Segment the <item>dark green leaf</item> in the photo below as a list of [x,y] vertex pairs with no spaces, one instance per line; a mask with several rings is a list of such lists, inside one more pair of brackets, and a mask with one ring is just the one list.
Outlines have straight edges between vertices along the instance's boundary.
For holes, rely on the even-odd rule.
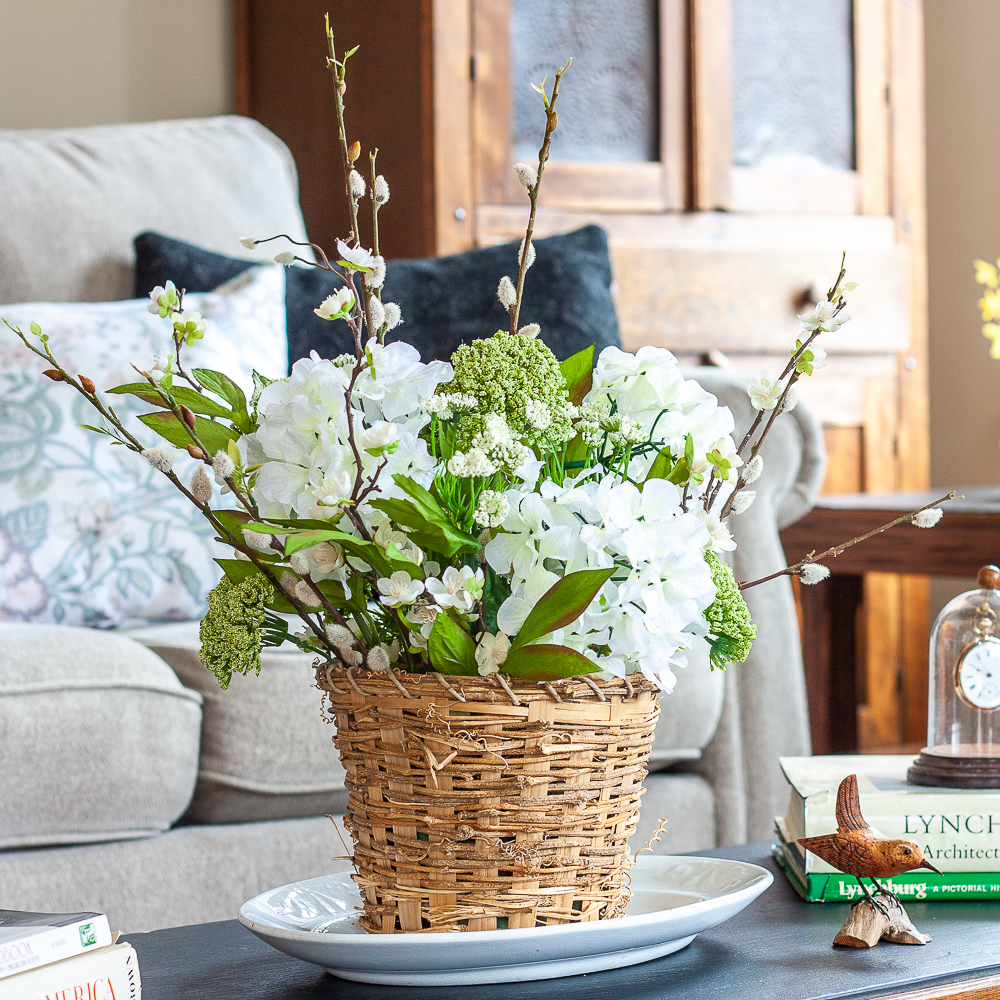
[[428,642],[428,653],[431,664],[439,673],[470,676],[478,674],[475,656],[475,644],[471,637],[443,611],[436,618]]
[[[168,411],[158,411],[151,413],[139,415],[139,420],[156,432],[170,443],[178,447],[184,448],[193,442],[186,425]],[[220,451],[226,453],[229,441],[237,439],[239,434],[223,424],[197,416],[195,432],[212,456]]]
[[582,436],[577,434],[567,445],[564,457],[564,466],[568,468],[582,467],[588,452],[588,447]]
[[580,616],[603,585],[612,575],[616,569],[612,568],[584,570],[569,574],[556,582],[542,597],[528,615],[511,645],[512,651],[548,633],[571,624]]
[[515,677],[538,681],[548,681],[590,673],[598,672],[600,668],[596,664],[580,653],[566,646],[551,644],[526,645],[511,652],[502,668],[503,672]]
[[[232,420],[233,414],[231,410],[189,387],[180,386],[171,389],[170,393],[178,404],[185,405],[195,413]],[[115,394],[131,394],[153,405],[163,406],[162,397],[148,382],[126,384],[107,390]]]
[[511,594],[509,583],[487,565],[484,586],[484,602],[485,626],[488,631],[495,634],[497,630],[496,618],[499,608]]
[[567,384],[569,401],[579,406],[593,385],[593,363],[595,347],[592,345],[587,348],[568,358],[559,365]]

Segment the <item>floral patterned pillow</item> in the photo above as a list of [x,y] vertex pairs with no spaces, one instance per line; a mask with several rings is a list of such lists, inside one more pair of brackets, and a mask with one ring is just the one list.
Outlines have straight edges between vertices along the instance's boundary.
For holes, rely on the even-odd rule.
[[[94,422],[94,411],[78,393],[41,375],[47,366],[0,323],[0,619],[109,628],[201,617],[206,594],[220,576],[212,557],[224,554],[203,517],[164,477],[136,455],[77,425]],[[53,351],[70,370],[90,377],[101,390],[137,379],[129,363],[148,370],[153,356],[167,354],[170,337],[169,322],[148,311],[145,299],[106,303],[35,303],[0,306],[0,317],[26,331],[33,320],[49,335]],[[287,374],[284,268],[272,265],[252,269],[211,293],[185,295],[185,309],[202,313],[208,323],[204,338],[185,350],[185,366],[225,370],[251,395],[253,369],[273,378]],[[149,411],[150,407],[131,396],[104,397],[123,416]],[[133,418],[129,429],[146,444],[164,443]],[[187,481],[197,464],[179,452],[174,469]]]

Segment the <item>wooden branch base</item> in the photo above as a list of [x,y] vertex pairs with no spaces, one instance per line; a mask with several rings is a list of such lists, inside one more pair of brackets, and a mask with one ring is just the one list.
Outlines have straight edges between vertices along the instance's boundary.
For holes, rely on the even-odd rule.
[[931,941],[931,936],[923,934],[916,929],[901,906],[890,901],[886,903],[890,917],[864,899],[853,906],[848,917],[834,939],[834,945],[858,948],[872,948],[881,940],[897,944],[911,944],[922,945]]

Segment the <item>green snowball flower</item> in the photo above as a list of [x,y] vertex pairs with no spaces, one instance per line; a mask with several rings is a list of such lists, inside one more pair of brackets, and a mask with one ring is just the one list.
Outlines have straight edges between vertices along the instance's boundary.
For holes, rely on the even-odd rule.
[[557,360],[551,350],[539,339],[500,330],[492,337],[461,345],[451,357],[455,372],[452,382],[439,386],[438,394],[459,393],[475,397],[477,407],[459,417],[456,427],[456,446],[463,451],[468,449],[475,438],[486,430],[486,419],[489,414],[504,415],[514,437],[530,446],[557,447],[574,436],[571,422],[573,410],[568,401],[568,388]]
[[205,665],[217,678],[222,689],[228,688],[234,671],[245,675],[254,669],[258,675],[261,667],[262,628],[265,618],[265,604],[274,598],[274,589],[264,577],[255,573],[237,584],[232,583],[226,575],[207,596],[208,610],[200,624],[199,633],[201,644],[199,655]]
[[711,667],[723,669],[728,663],[745,661],[757,636],[757,629],[753,622],[748,608],[741,594],[731,568],[714,553],[708,552],[705,556],[717,591],[715,600],[703,614],[708,623],[710,635],[715,637],[711,644]]

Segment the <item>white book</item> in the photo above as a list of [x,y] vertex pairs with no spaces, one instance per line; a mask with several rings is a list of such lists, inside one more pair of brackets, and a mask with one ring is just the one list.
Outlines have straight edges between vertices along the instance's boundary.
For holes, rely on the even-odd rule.
[[782,839],[804,854],[804,873],[832,873],[836,870],[811,852],[803,852],[795,840],[833,833],[838,829],[835,814],[837,791],[842,779],[852,773],[857,775],[861,811],[868,824],[886,837],[916,841],[929,861],[944,873],[1000,873],[1000,789],[941,788],[907,784],[907,770],[914,760],[913,755],[847,755],[778,758],[791,788],[789,806],[779,830]]
[[23,972],[7,979],[0,986],[0,996],[5,1000],[73,1000],[78,997],[88,1000],[141,1000],[141,986],[136,952],[128,943],[120,943],[75,956],[53,964]]
[[112,935],[106,915],[92,912],[61,914],[53,914],[0,910],[0,980],[36,968],[108,946],[112,943]]

